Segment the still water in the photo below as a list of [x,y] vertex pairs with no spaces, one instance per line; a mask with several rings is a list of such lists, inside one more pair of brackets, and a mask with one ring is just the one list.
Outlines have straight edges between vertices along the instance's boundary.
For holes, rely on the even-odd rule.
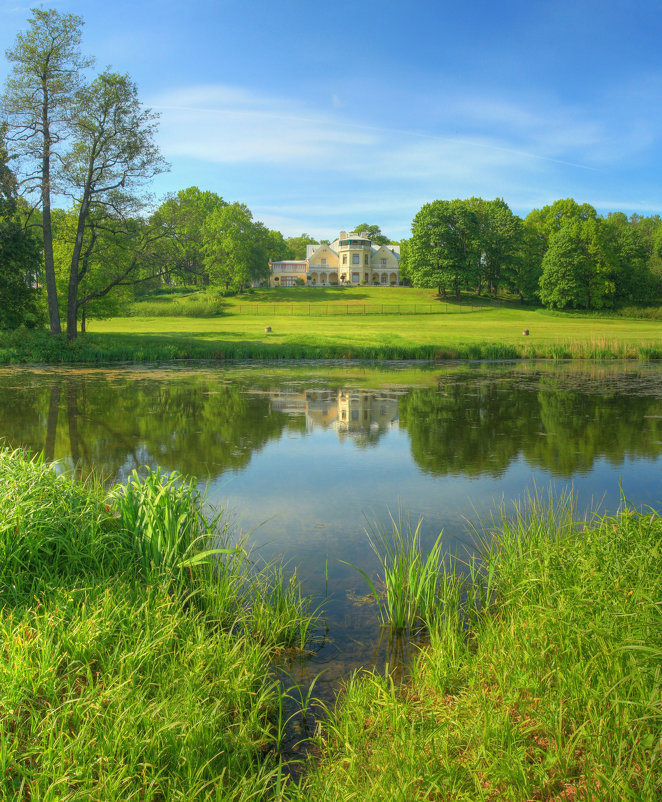
[[134,467],[158,465],[198,477],[211,502],[227,509],[238,532],[250,532],[249,541],[264,559],[282,557],[323,606],[328,635],[311,661],[292,670],[308,677],[325,668],[316,692],[332,689],[351,668],[397,660],[377,621],[375,608],[363,599],[366,589],[360,576],[341,559],[373,573],[377,567],[364,530],[377,523],[386,523],[390,514],[423,519],[423,535],[430,544],[443,529],[447,552],[465,556],[474,550],[468,523],[486,519],[500,502],[508,504],[532,491],[574,489],[580,510],[615,511],[622,492],[632,505],[662,505],[662,365],[644,364],[475,363],[417,366],[407,362],[378,366],[353,363],[257,364],[133,367],[106,369],[0,368],[0,435],[10,447],[26,447],[82,475],[94,470],[110,482],[123,480]]

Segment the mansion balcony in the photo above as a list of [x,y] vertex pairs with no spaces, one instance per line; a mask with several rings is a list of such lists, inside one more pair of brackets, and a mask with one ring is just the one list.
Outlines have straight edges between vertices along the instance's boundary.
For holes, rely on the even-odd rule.
[[372,244],[370,240],[362,238],[358,239],[351,238],[353,239],[341,239],[338,244],[339,250],[360,249],[371,250]]

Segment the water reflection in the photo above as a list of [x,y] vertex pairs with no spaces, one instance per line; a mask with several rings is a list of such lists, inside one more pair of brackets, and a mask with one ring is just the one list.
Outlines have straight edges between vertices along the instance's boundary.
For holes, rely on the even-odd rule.
[[348,437],[360,446],[376,445],[383,434],[398,423],[398,405],[399,393],[384,391],[379,392],[356,389],[343,388],[331,390],[312,390],[296,391],[281,389],[269,393],[272,410],[282,412],[290,416],[301,415],[305,417],[306,431],[310,432],[317,428],[336,430],[341,441]]
[[400,503],[416,517],[424,515],[423,540],[430,544],[443,529],[445,550],[460,554],[471,547],[464,518],[492,508],[496,499],[521,496],[534,478],[539,487],[574,485],[581,501],[604,497],[607,510],[618,505],[621,484],[634,504],[659,504],[662,456],[662,365],[585,364],[521,364],[383,368],[291,367],[278,371],[271,366],[126,368],[122,369],[0,369],[0,436],[12,447],[25,447],[84,475],[94,470],[109,482],[123,480],[133,468],[148,465],[198,476],[215,502],[226,501],[241,514],[241,524],[266,559],[281,555],[297,568],[305,589],[323,603],[329,630],[323,647],[309,662],[288,667],[295,680],[304,680],[325,669],[315,689],[328,701],[341,678],[358,666],[387,664],[405,671],[412,644],[392,640],[379,628],[375,608],[361,600],[365,582],[343,559],[374,573],[376,564],[364,534],[365,519],[382,519]]
[[11,445],[25,447],[85,474],[94,469],[109,480],[122,480],[132,468],[145,464],[213,478],[246,469],[255,453],[286,436],[306,436],[325,431],[359,448],[377,448],[384,436],[396,429],[408,437],[412,460],[424,474],[500,477],[518,459],[553,476],[568,478],[590,471],[599,459],[618,466],[626,459],[656,459],[662,448],[662,407],[659,369],[630,373],[624,378],[612,369],[554,373],[513,368],[478,374],[461,370],[442,376],[435,385],[374,390],[345,386],[323,387],[292,386],[285,381],[268,388],[253,386],[251,373],[239,376],[223,371],[184,372],[154,371],[53,371],[5,370],[0,373],[0,433]]

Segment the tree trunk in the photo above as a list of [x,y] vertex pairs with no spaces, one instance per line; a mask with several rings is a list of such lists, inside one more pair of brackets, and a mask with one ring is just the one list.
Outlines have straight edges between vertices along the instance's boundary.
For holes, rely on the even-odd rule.
[[44,254],[44,263],[50,328],[51,334],[61,334],[61,328],[55,274],[51,217],[50,184],[50,142],[48,91],[44,87],[43,92],[42,114],[43,136],[41,193],[43,218],[42,223]]
[[91,164],[90,166],[87,179],[87,184],[79,212],[78,219],[76,237],[70,265],[67,305],[67,335],[69,342],[73,342],[77,336],[78,291],[79,281],[79,266],[82,249],[86,218],[89,204],[87,188],[91,181]]
[[60,383],[50,388],[49,410],[48,411],[46,437],[44,449],[44,457],[47,462],[52,462],[54,459],[54,455],[57,427],[60,399]]

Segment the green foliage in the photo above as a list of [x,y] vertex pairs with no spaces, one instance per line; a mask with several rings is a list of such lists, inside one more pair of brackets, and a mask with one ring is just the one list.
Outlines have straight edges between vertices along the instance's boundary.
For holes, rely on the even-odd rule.
[[616,258],[609,239],[605,223],[593,216],[584,221],[576,220],[564,224],[550,236],[548,249],[543,259],[540,283],[540,297],[542,302],[549,307],[561,309],[570,308],[600,308],[613,305],[616,288]]
[[370,225],[366,223],[362,223],[352,229],[353,232],[359,233],[366,231],[371,241],[377,245],[387,245],[391,243],[390,238],[382,233],[380,227],[377,225]]
[[423,206],[414,218],[409,246],[407,268],[408,276],[416,286],[430,287],[437,286],[444,297],[449,289],[459,298],[461,289],[474,284],[477,278],[477,268],[480,258],[477,242],[478,219],[475,209],[467,202],[459,200],[449,201],[437,200]]
[[435,201],[422,207],[414,219],[411,239],[403,245],[403,275],[416,286],[437,286],[443,295],[451,289],[458,298],[462,290],[473,288],[479,296],[485,286],[495,297],[501,285],[519,293],[522,300],[530,298],[530,275],[536,267],[523,256],[524,233],[521,220],[514,215],[503,199],[486,201],[481,198],[472,198],[468,200]]
[[368,533],[370,544],[380,563],[383,574],[375,584],[363,570],[354,565],[365,579],[378,606],[383,623],[388,623],[396,630],[409,629],[416,625],[429,626],[433,624],[444,598],[442,592],[448,583],[448,577],[444,569],[442,549],[442,532],[438,537],[427,555],[423,555],[420,534],[422,519],[414,527],[400,515],[397,521],[391,517],[389,530],[377,523]]
[[617,260],[616,281],[616,296],[619,302],[644,302],[655,297],[655,284],[649,264],[653,256],[654,248],[652,238],[647,234],[642,226],[632,224],[622,212],[609,215],[605,222],[607,229],[612,240],[612,246]]
[[446,605],[406,684],[398,686],[389,676],[355,675],[317,741],[322,754],[291,794],[292,799],[313,800],[445,798],[456,800],[583,798],[657,799],[662,792],[660,763],[662,624],[660,619],[662,519],[652,510],[633,511],[624,504],[617,515],[579,524],[571,499],[563,498],[550,504],[539,500],[520,506],[479,529],[486,548],[481,569],[468,572],[468,605]]
[[228,289],[245,289],[254,282],[268,278],[268,261],[267,252],[269,236],[268,231],[261,222],[253,222],[251,211],[244,204],[234,203],[217,209],[207,216],[203,226],[203,249],[206,268],[211,284]]
[[[82,322],[84,317],[88,319],[103,319],[122,313],[132,294],[128,286],[117,286],[110,292],[103,292],[117,274],[127,270],[135,256],[134,247],[139,239],[141,226],[129,221],[124,224],[116,218],[112,220],[95,217],[94,222],[83,235],[83,269],[78,282],[77,319]],[[73,253],[75,246],[79,219],[78,210],[72,207],[69,211],[53,210],[53,252],[61,314],[66,317],[66,304]]]
[[162,265],[167,266],[170,276],[181,282],[204,285],[210,281],[205,269],[202,233],[204,221],[212,212],[227,205],[223,198],[211,191],[202,191],[193,185],[168,197],[151,217],[151,224],[165,234],[156,244],[156,257]]
[[294,259],[305,259],[306,255],[306,246],[309,244],[317,244],[317,240],[307,233],[303,233],[297,237],[289,237],[285,239],[286,244],[288,249],[287,253],[283,255],[283,258]]
[[32,327],[40,321],[37,293],[29,284],[39,272],[41,261],[39,244],[33,236],[26,232],[19,219],[15,177],[9,168],[7,153],[2,140],[2,129],[0,126],[0,329],[14,329],[23,324]]

